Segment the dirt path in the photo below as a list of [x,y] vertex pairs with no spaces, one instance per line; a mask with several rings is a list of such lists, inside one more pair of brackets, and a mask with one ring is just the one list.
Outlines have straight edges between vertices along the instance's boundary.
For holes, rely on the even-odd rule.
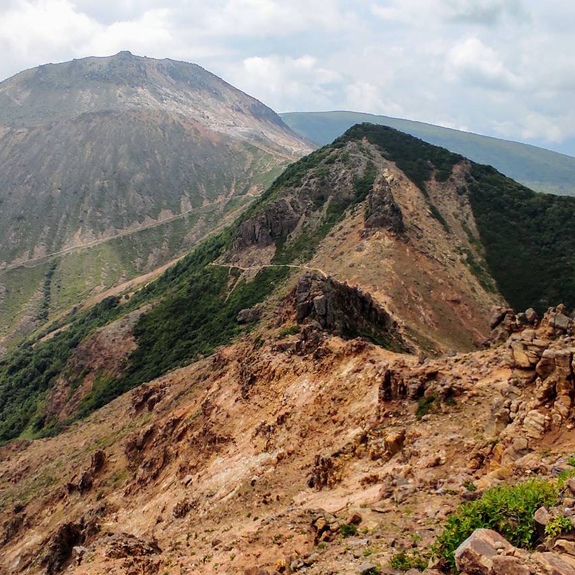
[[[12,264],[0,269],[0,273],[22,268],[33,268],[46,262],[56,258],[95,247],[122,238],[137,234],[144,231],[162,226],[184,218],[195,212],[210,211],[208,210],[223,202],[217,201],[202,207],[188,210],[179,214],[132,229],[123,231],[108,237],[95,240],[78,245],[70,247],[21,262]],[[228,222],[230,215],[236,214],[240,210],[247,207],[248,203],[226,215],[223,221]],[[220,225],[215,229],[221,229]]]
[[220,267],[232,269],[238,269],[242,271],[253,271],[260,270],[264,268],[278,268],[285,267],[289,268],[302,269],[307,271],[311,271],[320,273],[325,280],[329,277],[327,273],[323,270],[318,268],[313,268],[308,266],[293,264],[265,264],[254,266],[248,267],[244,267],[236,265],[230,264],[224,264],[212,263],[208,265],[216,267]]

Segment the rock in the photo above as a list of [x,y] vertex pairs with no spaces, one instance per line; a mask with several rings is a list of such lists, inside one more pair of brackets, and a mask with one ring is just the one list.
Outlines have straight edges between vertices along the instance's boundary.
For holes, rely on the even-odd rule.
[[555,553],[546,552],[542,553],[534,553],[532,556],[533,560],[537,563],[541,570],[546,575],[575,575],[575,560],[567,555],[562,555]]
[[403,448],[406,437],[406,432],[405,428],[400,430],[395,430],[391,431],[386,434],[384,439],[386,452],[391,456],[395,455]]
[[533,517],[534,520],[537,525],[544,527],[551,521],[552,517],[548,510],[544,507],[540,507],[535,513]]
[[133,392],[132,399],[132,406],[137,415],[146,408],[149,412],[153,411],[155,407],[161,400],[165,396],[166,390],[165,384],[161,385],[153,385],[147,384],[139,387]]
[[572,478],[567,481],[567,486],[570,491],[574,496],[575,494],[575,478]]
[[523,559],[513,556],[495,556],[492,561],[492,569],[489,571],[490,575],[532,575],[532,571],[525,563]]
[[438,467],[445,464],[446,460],[446,455],[445,451],[441,450],[440,452],[434,453],[422,458],[420,461],[420,466],[423,468],[431,468]]
[[236,319],[237,323],[244,324],[250,324],[258,322],[261,318],[262,314],[262,310],[261,306],[257,305],[251,308],[243,309],[238,312]]
[[269,575],[268,571],[259,567],[250,567],[252,568],[245,569],[243,573],[245,574],[243,575]]
[[557,539],[553,546],[553,551],[566,554],[575,557],[575,542],[570,540],[562,539]]
[[300,280],[295,290],[296,310],[296,319],[299,324],[313,322],[317,322],[322,330],[350,339],[362,336],[384,341],[394,341],[398,349],[407,349],[407,344],[403,341],[396,323],[388,312],[367,293],[360,289],[338,281],[333,278],[324,276],[319,273],[307,273]]
[[380,569],[375,565],[371,563],[364,563],[359,567],[359,571],[358,571],[360,575],[377,575],[380,573]]
[[[529,342],[522,339],[511,339],[509,343],[512,357],[512,367],[519,369],[533,369],[537,364],[541,358],[546,346],[546,344],[533,341]],[[517,334],[522,336],[525,334]]]
[[455,558],[458,571],[465,573],[476,575],[490,575],[493,565],[493,559],[499,555],[501,550],[509,552],[515,548],[504,538],[495,531],[487,529],[478,529],[467,539],[459,546],[455,552]]
[[72,550],[72,563],[79,565],[81,564],[85,555],[88,550],[86,547],[82,546],[75,546]]
[[536,410],[531,410],[526,416],[523,425],[528,438],[538,439],[542,438],[546,430],[547,422],[545,415]]
[[119,533],[109,536],[107,544],[106,556],[110,558],[115,559],[138,557],[150,555],[155,555],[161,553],[161,549],[155,540],[148,541],[126,533]]
[[532,308],[528,308],[525,312],[525,316],[527,321],[532,324],[537,322],[539,318],[537,312]]
[[509,308],[499,307],[493,308],[492,314],[490,320],[490,329],[494,329],[498,327],[503,321],[507,315],[513,315],[513,310]]
[[353,525],[360,525],[363,519],[362,516],[358,513],[354,513],[348,518],[347,523]]
[[566,331],[571,325],[571,319],[567,316],[562,313],[558,313],[551,319],[551,325],[557,329],[564,330]]
[[71,558],[75,547],[79,546],[84,543],[85,537],[83,525],[75,523],[66,523],[61,525],[49,542],[46,553],[42,562],[46,569],[46,575],[53,575],[62,571]]
[[380,229],[384,229],[399,235],[403,234],[405,230],[405,226],[401,209],[395,200],[390,184],[383,179],[373,190],[368,196],[366,204],[365,215],[365,224],[366,230]]

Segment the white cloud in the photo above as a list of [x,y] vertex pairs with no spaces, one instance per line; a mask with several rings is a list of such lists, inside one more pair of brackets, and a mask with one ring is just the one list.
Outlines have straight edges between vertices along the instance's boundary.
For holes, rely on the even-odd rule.
[[98,25],[85,15],[75,11],[73,5],[67,0],[15,0],[4,9],[0,11],[0,46],[10,69],[12,63],[17,65],[21,62],[30,63],[35,62],[43,56],[67,57],[84,38],[89,37],[98,32]]
[[447,56],[446,68],[447,76],[454,81],[467,82],[481,87],[497,89],[511,89],[520,86],[521,82],[519,78],[509,71],[496,52],[476,37],[470,37],[456,44],[449,52]]
[[276,55],[265,57],[252,57],[244,60],[239,70],[230,70],[229,74],[234,84],[250,94],[257,94],[264,102],[274,102],[277,110],[287,110],[294,109],[294,102],[308,101],[312,106],[321,107],[329,106],[342,79],[338,73],[320,66],[314,57],[306,55],[295,58]]

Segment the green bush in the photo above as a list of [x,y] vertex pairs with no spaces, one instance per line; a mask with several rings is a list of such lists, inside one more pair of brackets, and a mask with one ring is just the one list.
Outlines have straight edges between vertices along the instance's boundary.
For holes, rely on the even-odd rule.
[[430,412],[437,398],[434,394],[430,396],[421,398],[418,402],[417,410],[416,411],[416,415],[417,419],[421,419]]
[[561,515],[551,520],[545,527],[545,536],[550,539],[554,539],[560,535],[574,531],[574,527],[571,519],[565,516]]
[[501,486],[489,490],[477,501],[464,504],[449,518],[443,532],[435,543],[434,552],[447,567],[455,568],[454,553],[458,546],[478,528],[487,528],[495,530],[517,547],[532,548],[537,542],[536,528],[533,516],[539,507],[556,505],[559,499],[560,487],[557,483],[543,480],[531,480],[514,486]]
[[340,527],[340,531],[341,535],[345,538],[355,536],[358,534],[358,529],[356,525],[354,524],[345,524]]
[[409,551],[405,549],[402,549],[391,558],[390,565],[392,568],[400,571],[407,571],[411,569],[415,569],[422,571],[427,567],[429,560],[417,550],[413,550]]

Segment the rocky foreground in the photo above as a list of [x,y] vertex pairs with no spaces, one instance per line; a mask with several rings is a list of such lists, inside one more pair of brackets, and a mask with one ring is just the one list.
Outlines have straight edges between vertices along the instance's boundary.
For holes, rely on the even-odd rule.
[[503,308],[493,317],[493,338],[486,350],[436,359],[387,351],[361,339],[345,340],[324,330],[329,321],[341,326],[335,301],[318,292],[318,280],[306,279],[278,309],[266,344],[256,332],[211,357],[173,372],[122,397],[54,439],[14,442],[0,451],[0,483],[3,520],[1,573],[138,574],[246,573],[373,574],[420,568],[449,570],[449,565],[432,551],[449,518],[461,503],[476,501],[490,488],[536,477],[555,485],[560,474],[564,481],[557,504],[537,512],[536,522],[544,534],[546,522],[563,525],[555,535],[542,535],[534,552],[519,550],[491,531],[478,531],[456,551],[457,568],[468,574],[573,573],[575,562],[571,518],[575,511],[569,457],[575,451],[574,404],[574,321],[564,308],[552,309],[540,320],[534,312],[517,315]]

